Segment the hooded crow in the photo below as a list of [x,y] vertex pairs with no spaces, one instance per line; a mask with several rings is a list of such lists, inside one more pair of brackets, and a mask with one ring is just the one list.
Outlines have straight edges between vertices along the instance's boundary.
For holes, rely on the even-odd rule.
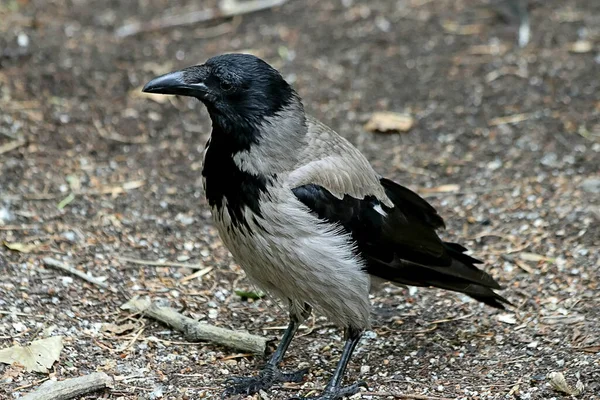
[[306,370],[288,373],[280,371],[278,367],[297,329],[314,308],[344,329],[345,347],[333,375],[321,396],[313,399],[328,400],[338,399],[357,393],[364,382],[343,386],[342,379],[352,353],[364,331],[370,328],[370,308],[369,293],[374,280],[386,280],[396,284],[441,288],[462,293],[491,306],[502,309],[508,301],[492,290],[501,288],[492,277],[475,266],[479,261],[466,254],[463,246],[441,240],[435,231],[444,227],[444,221],[432,206],[414,192],[377,174],[364,156],[344,138],[305,112],[300,97],[273,67],[255,56],[244,54],[227,54],[210,58],[205,64],[193,66],[157,77],[145,85],[144,92],[196,97],[205,105],[212,121],[212,134],[205,147],[202,175],[205,194],[222,240],[249,278],[262,289],[278,297],[288,306],[290,322],[277,349],[257,377],[230,379],[223,396],[255,393],[278,382],[300,382]]

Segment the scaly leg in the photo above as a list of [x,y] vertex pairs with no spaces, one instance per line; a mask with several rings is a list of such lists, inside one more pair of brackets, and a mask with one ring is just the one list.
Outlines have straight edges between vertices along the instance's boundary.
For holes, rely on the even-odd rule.
[[336,400],[356,394],[360,389],[360,387],[368,387],[364,381],[359,381],[351,385],[342,387],[341,384],[346,368],[354,350],[360,339],[361,333],[351,329],[346,329],[345,333],[346,341],[342,354],[335,371],[331,379],[321,395],[317,397],[295,397],[291,399],[306,400]]
[[235,377],[229,378],[226,382],[230,384],[222,394],[222,398],[236,394],[254,394],[261,390],[267,389],[276,383],[287,382],[298,382],[302,381],[304,375],[308,372],[308,368],[289,373],[282,372],[277,368],[284,356],[297,330],[301,323],[311,312],[310,306],[305,305],[304,313],[299,317],[290,314],[290,322],[276,350],[258,376],[254,377]]

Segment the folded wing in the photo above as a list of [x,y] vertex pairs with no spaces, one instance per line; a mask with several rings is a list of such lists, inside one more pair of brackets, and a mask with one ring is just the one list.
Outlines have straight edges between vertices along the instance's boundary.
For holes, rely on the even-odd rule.
[[[478,269],[475,265],[482,262],[464,254],[466,249],[458,244],[441,241],[435,230],[444,227],[444,222],[433,207],[414,192],[385,178],[381,178],[379,182],[387,197],[386,202],[382,201],[373,195],[369,195],[359,198],[348,195],[335,196],[327,189],[317,184],[305,184],[294,188],[293,192],[298,199],[322,220],[340,225],[351,234],[356,243],[357,252],[366,260],[366,273],[397,283],[418,286],[431,286],[464,293],[475,299],[497,308],[504,308],[502,303],[511,304],[491,289],[502,289],[497,282],[488,274]],[[391,200],[393,207],[385,205]]]

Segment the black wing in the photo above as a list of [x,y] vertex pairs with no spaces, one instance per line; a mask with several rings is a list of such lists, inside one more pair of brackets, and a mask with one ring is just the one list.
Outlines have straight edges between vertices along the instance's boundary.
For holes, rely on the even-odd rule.
[[501,289],[498,283],[489,275],[474,265],[482,262],[463,253],[467,250],[457,243],[442,242],[435,230],[444,227],[444,222],[433,207],[414,192],[383,177],[380,181],[388,197],[394,204],[393,208],[387,207],[372,195],[359,199],[346,195],[341,200],[334,196],[326,189],[318,185],[309,184],[292,189],[297,198],[321,219],[342,225],[352,236],[356,242],[358,252],[367,262],[366,271],[370,274],[397,283],[418,286],[432,286],[464,293],[493,307],[504,308],[502,302],[511,304],[491,289]]

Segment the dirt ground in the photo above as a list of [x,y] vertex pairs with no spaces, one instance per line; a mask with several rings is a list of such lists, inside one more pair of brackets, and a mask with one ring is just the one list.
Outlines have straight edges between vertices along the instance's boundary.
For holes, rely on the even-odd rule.
[[[600,399],[600,2],[593,0],[535,2],[531,10],[531,42],[522,49],[516,44],[518,25],[498,19],[482,1],[372,0],[326,0],[290,1],[282,6],[242,16],[118,37],[114,31],[123,25],[216,6],[216,0],[154,0],[93,2],[89,0],[2,0],[0,12],[0,348],[27,344],[48,334],[64,336],[64,350],[48,374],[27,372],[17,365],[0,364],[0,399],[17,399],[49,379],[63,380],[101,370],[115,378],[114,388],[79,397],[83,399],[179,399],[218,398],[228,376],[254,374],[265,360],[209,343],[190,343],[178,332],[158,322],[119,309],[132,296],[147,296],[200,321],[270,337],[280,337],[287,314],[268,297],[253,301],[242,299],[235,290],[253,290],[218,238],[203,196],[200,175],[202,150],[211,126],[202,104],[188,98],[141,96],[140,86],[158,74],[200,62],[221,52],[250,51],[276,66],[297,89],[309,111],[359,146],[380,172],[425,195],[448,222],[444,238],[466,244],[506,289],[502,293],[517,306],[502,313],[452,293],[427,289],[411,290],[390,286],[374,295],[374,327],[361,342],[349,367],[346,382],[364,378],[370,389],[356,398],[389,399],[405,396],[454,399],[552,399],[568,395],[552,389],[547,373],[561,371],[572,389],[579,380],[585,387],[580,399]],[[253,399],[283,399],[325,386],[342,347],[341,332],[318,315],[307,322],[291,347],[283,367],[311,366],[304,383],[281,386]],[[408,133],[372,134],[362,127],[374,111],[410,113],[416,122]],[[105,280],[106,289],[41,262],[48,256]],[[119,334],[105,328],[129,323],[129,329]],[[189,278],[199,264],[205,276]]]

